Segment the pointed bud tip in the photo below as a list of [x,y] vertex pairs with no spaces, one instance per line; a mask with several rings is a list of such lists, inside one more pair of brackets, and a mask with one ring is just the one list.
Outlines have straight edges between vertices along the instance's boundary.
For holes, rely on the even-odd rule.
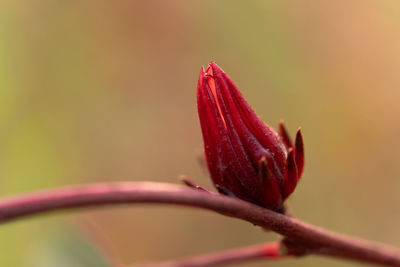
[[209,65],[209,67],[211,67],[213,71],[214,74],[219,73],[226,73],[213,61],[211,61]]
[[295,145],[295,157],[296,163],[298,167],[298,177],[300,178],[303,172],[304,166],[304,146],[302,134],[300,126],[296,134]]
[[282,118],[279,123],[279,134],[287,150],[288,149],[294,146],[293,145],[293,144],[289,134],[285,126],[284,125]]
[[303,128],[299,127],[296,133],[296,137],[295,142],[296,146],[302,145],[300,146],[303,147],[303,140],[302,133],[302,129]]
[[286,128],[284,124],[284,120],[282,119],[280,119],[279,122],[278,126],[279,130],[279,132],[285,132],[283,131],[287,129]]

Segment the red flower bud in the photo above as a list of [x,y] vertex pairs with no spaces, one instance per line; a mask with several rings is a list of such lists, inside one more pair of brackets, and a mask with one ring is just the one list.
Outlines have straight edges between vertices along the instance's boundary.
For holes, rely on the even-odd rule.
[[212,179],[215,186],[220,193],[231,195],[264,207],[278,211],[284,211],[283,202],[294,190],[302,173],[304,164],[304,153],[302,135],[298,129],[294,145],[284,127],[280,122],[279,134],[264,123],[256,114],[224,71],[212,61],[206,71],[201,68],[198,84],[197,100],[199,117],[203,136],[207,165]]

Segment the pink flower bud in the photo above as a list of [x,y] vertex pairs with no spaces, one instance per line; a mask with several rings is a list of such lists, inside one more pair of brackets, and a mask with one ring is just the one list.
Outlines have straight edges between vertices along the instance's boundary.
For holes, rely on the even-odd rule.
[[300,130],[297,131],[295,143],[293,144],[284,126],[280,122],[279,134],[263,122],[256,114],[224,71],[212,61],[206,71],[201,68],[198,84],[197,100],[199,117],[203,136],[207,164],[213,183],[219,192],[236,197],[273,210],[283,212],[283,201],[293,192],[302,173],[304,164],[304,152],[302,136]]

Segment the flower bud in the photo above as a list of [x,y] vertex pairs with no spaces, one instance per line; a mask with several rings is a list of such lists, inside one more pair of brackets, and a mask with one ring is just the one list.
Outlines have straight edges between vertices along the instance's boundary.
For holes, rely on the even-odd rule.
[[197,100],[198,110],[204,143],[207,166],[214,184],[219,192],[228,195],[233,196],[276,211],[284,211],[283,202],[294,190],[303,171],[304,161],[304,152],[302,136],[300,130],[297,131],[296,138],[293,144],[284,126],[280,122],[279,133],[268,126],[259,118],[224,71],[212,61],[206,71],[201,69],[198,83]]

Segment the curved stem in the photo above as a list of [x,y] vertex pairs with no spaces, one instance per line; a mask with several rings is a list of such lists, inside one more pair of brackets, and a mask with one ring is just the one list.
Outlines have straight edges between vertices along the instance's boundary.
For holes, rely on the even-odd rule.
[[0,199],[0,224],[30,215],[41,213],[48,211],[93,206],[127,203],[156,203],[175,204],[209,209],[224,215],[245,220],[254,224],[270,229],[287,237],[290,241],[313,250],[320,249],[322,254],[390,266],[400,266],[400,252],[386,246],[336,233],[302,222],[298,220],[272,211],[235,198],[210,193],[181,186],[162,183],[144,182],[123,182],[119,183],[102,183],[71,187],[55,189],[8,198]]
[[271,243],[232,249],[197,256],[162,262],[154,263],[140,264],[134,266],[141,267],[196,267],[215,266],[223,264],[234,263],[236,264],[240,262],[253,260],[260,259],[277,259],[282,258],[280,254],[280,242],[271,242]]

